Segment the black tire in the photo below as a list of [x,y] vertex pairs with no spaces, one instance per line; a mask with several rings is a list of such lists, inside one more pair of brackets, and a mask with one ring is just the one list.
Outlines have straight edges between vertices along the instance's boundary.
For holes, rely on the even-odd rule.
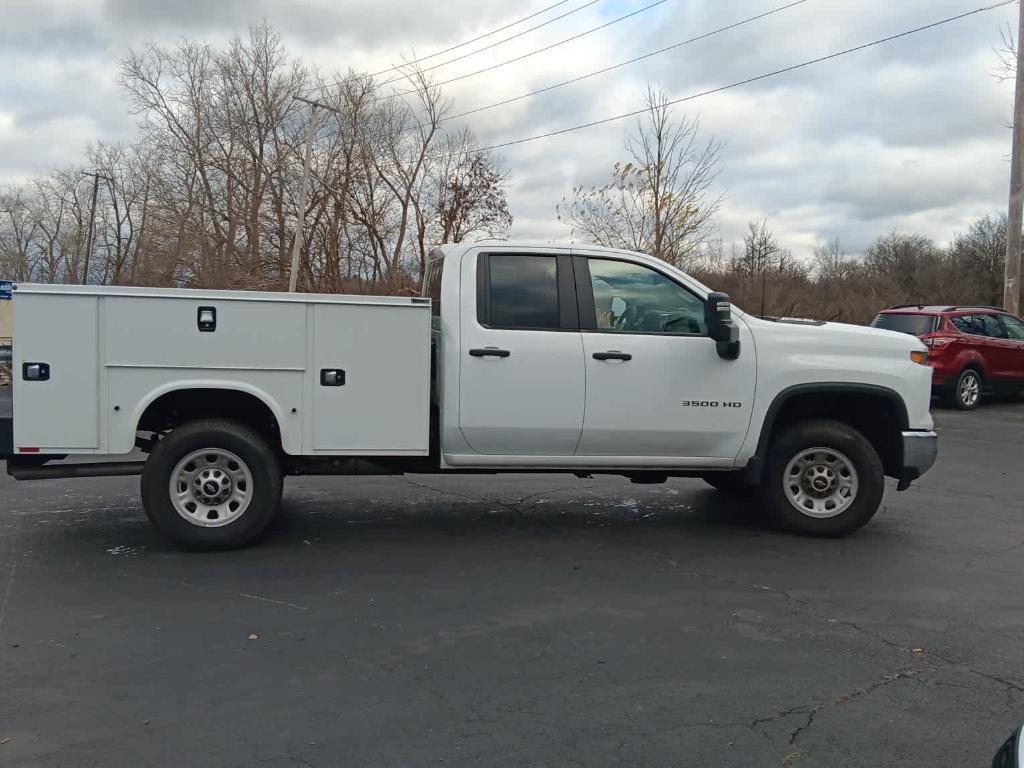
[[[772,442],[765,464],[761,485],[762,499],[773,521],[781,527],[794,533],[823,537],[842,537],[862,528],[874,515],[880,506],[884,490],[884,470],[877,452],[864,436],[849,425],[837,421],[817,420],[798,423],[789,427]],[[815,517],[798,509],[795,502],[791,502],[784,481],[788,465],[803,452],[815,448],[839,452],[848,459],[856,473],[857,489],[848,508],[831,517]]]
[[719,473],[712,473],[702,476],[703,480],[714,489],[738,498],[752,498],[758,495],[758,485],[745,482],[745,472],[721,472]]
[[[957,409],[966,411],[975,409],[981,401],[984,382],[980,372],[971,368],[965,368],[958,376],[951,391],[947,395],[946,400],[948,405]],[[969,389],[969,380],[973,380],[977,393],[972,401],[966,394]]]
[[[182,547],[190,549],[228,549],[242,547],[253,543],[264,531],[279,507],[283,486],[283,480],[278,458],[265,439],[247,425],[223,419],[205,419],[187,423],[173,430],[156,444],[144,467],[141,482],[141,494],[146,514],[159,531]],[[251,477],[252,483],[247,504],[238,517],[218,527],[207,527],[189,520],[176,509],[170,493],[171,476],[178,464],[191,454],[206,449],[227,451],[239,458]]]

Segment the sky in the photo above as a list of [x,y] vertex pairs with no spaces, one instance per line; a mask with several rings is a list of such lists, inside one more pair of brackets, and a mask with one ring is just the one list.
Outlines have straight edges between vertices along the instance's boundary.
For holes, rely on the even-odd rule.
[[[895,230],[919,232],[945,244],[979,217],[1004,210],[1007,196],[1013,87],[994,78],[1001,29],[1016,22],[1016,3],[865,51],[678,105],[676,115],[700,118],[701,136],[724,143],[717,189],[728,196],[717,221],[717,234],[726,244],[739,241],[749,221],[767,219],[783,246],[804,257],[818,244],[838,237],[846,252],[862,253],[877,236]],[[0,184],[20,181],[58,166],[76,165],[89,140],[131,140],[137,127],[117,82],[117,63],[132,48],[189,37],[220,45],[266,19],[281,34],[290,53],[326,72],[349,70],[375,71],[461,43],[552,5],[555,0],[451,0],[427,3],[404,0],[0,0]],[[971,10],[996,0],[809,0],[767,18],[581,82],[447,124],[470,126],[486,145],[528,137],[640,109],[649,83],[676,99],[746,79]],[[785,5],[788,0],[667,0],[660,5],[544,53],[444,86],[456,113],[476,108],[600,69]],[[508,202],[515,220],[511,237],[568,241],[570,230],[556,220],[555,207],[575,186],[603,184],[616,161],[625,159],[624,140],[636,121],[630,118],[501,150],[512,177]],[[439,80],[466,74],[558,42],[650,4],[652,0],[570,0],[523,23],[422,63],[429,66],[478,50],[568,12],[564,18],[431,72]]]

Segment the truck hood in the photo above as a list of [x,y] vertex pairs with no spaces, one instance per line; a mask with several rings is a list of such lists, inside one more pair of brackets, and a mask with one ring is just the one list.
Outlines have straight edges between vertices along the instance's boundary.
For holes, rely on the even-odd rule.
[[745,319],[756,339],[767,338],[799,344],[817,344],[834,351],[842,350],[850,353],[864,355],[897,356],[905,359],[913,351],[924,351],[928,349],[918,337],[899,332],[843,323],[829,322],[815,322],[795,320],[766,320],[747,315]]

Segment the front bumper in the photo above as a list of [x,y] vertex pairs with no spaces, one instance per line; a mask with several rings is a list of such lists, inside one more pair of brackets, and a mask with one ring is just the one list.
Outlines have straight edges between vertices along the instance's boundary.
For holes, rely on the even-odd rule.
[[899,478],[898,490],[906,490],[914,480],[918,479],[930,469],[936,462],[938,437],[934,431],[906,431],[902,433],[903,451],[903,464]]

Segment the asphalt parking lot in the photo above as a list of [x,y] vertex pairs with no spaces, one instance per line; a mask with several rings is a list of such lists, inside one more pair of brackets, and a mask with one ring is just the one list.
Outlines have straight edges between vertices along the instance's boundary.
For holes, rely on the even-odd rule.
[[289,479],[280,522],[260,547],[232,553],[192,554],[172,550],[152,531],[138,503],[135,477],[20,483],[0,478],[0,766],[571,766],[987,766],[999,744],[1024,717],[1024,404],[1002,402],[969,414],[937,410],[942,441],[939,465],[909,493],[888,492],[883,512],[860,534],[838,542],[796,538],[765,530],[750,511],[691,479],[644,487],[613,478],[536,477]]

